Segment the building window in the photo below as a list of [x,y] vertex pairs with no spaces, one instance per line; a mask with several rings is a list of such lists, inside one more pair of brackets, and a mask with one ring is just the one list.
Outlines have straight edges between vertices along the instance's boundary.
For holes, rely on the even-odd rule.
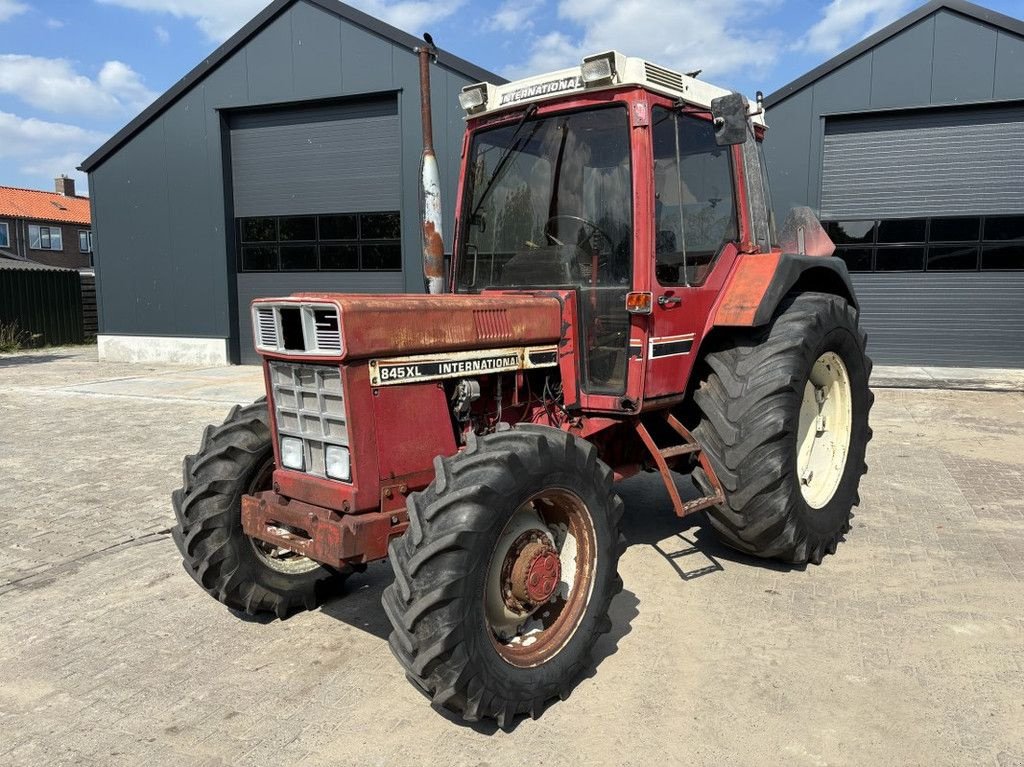
[[79,247],[81,253],[92,253],[93,249],[93,245],[92,232],[88,230],[79,230],[78,234],[79,238]]
[[923,272],[1024,271],[1024,216],[963,216],[908,219],[831,221],[822,222],[836,246],[836,256],[844,260],[850,272]]
[[29,225],[29,248],[37,250],[63,251],[62,238],[62,231],[60,227],[49,227],[45,226]]
[[0,247],[5,248],[10,248],[9,226],[6,222],[0,222]]
[[399,211],[367,213],[345,213],[311,216],[263,217],[241,218],[237,220],[239,247],[239,271],[246,272],[304,271],[401,271],[401,227]]

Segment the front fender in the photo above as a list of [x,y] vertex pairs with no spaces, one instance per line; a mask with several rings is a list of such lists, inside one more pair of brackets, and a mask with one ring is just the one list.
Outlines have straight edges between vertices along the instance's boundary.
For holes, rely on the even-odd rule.
[[768,323],[784,297],[794,290],[823,292],[842,296],[855,307],[859,307],[846,265],[841,259],[835,257],[813,256],[777,253],[741,255],[726,283],[711,322],[713,327],[757,327]]

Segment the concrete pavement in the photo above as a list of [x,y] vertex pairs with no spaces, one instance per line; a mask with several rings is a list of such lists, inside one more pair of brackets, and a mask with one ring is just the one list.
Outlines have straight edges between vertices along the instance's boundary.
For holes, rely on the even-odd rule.
[[204,424],[221,419],[231,403],[251,400],[263,391],[257,373],[240,367],[205,370],[96,363],[88,351],[55,350],[0,359],[0,471],[6,479],[0,510],[0,765],[55,765],[467,764],[1024,765],[1024,397],[1020,393],[879,389],[863,499],[848,540],[820,567],[793,569],[740,556],[719,545],[701,517],[676,520],[656,477],[641,476],[621,485],[629,547],[619,566],[626,588],[612,604],[613,631],[598,646],[598,665],[570,698],[509,733],[455,723],[435,713],[405,679],[385,645],[388,626],[378,599],[392,576],[385,562],[352,579],[343,598],[283,622],[242,621],[200,591],[184,572],[167,530],[173,523],[168,495],[180,482],[180,456],[195,450]]

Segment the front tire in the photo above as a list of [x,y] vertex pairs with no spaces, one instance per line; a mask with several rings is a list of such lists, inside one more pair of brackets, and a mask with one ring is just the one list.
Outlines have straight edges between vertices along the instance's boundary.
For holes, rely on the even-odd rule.
[[235,406],[221,426],[210,426],[205,430],[199,452],[183,459],[183,487],[172,494],[172,502],[177,522],[171,534],[182,555],[184,569],[206,592],[230,608],[250,614],[269,613],[283,618],[298,609],[312,609],[340,587],[347,574],[330,569],[304,557],[276,549],[246,535],[241,527],[241,496],[269,489],[274,463],[266,400],[261,400],[244,408]]
[[390,557],[396,581],[384,591],[383,605],[393,627],[389,645],[411,681],[432,698],[434,707],[455,712],[470,722],[492,717],[506,729],[521,712],[537,717],[552,698],[566,697],[591,662],[590,653],[599,635],[610,630],[609,602],[622,585],[616,567],[625,544],[618,531],[624,504],[612,490],[612,475],[592,444],[550,427],[523,426],[472,440],[465,451],[450,458],[436,458],[436,479],[426,490],[409,498],[410,529],[390,546]]
[[[787,296],[769,325],[706,355],[707,370],[693,397],[702,418],[694,432],[725,490],[725,501],[706,512],[713,528],[727,545],[744,552],[797,564],[820,563],[826,554],[833,553],[850,526],[853,507],[859,504],[858,482],[866,470],[865,451],[872,434],[867,421],[873,397],[868,385],[871,363],[865,352],[866,336],[858,327],[856,310],[840,296],[810,292]],[[713,491],[707,477],[699,467],[692,476],[705,495]]]

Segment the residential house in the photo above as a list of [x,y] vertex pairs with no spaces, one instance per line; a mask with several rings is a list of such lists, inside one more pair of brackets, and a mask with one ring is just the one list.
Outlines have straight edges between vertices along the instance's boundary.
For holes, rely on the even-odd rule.
[[56,190],[52,192],[0,186],[0,250],[7,251],[19,258],[53,266],[77,269],[91,269],[93,265],[93,242],[89,198],[76,194],[74,180],[65,176],[56,179]]

